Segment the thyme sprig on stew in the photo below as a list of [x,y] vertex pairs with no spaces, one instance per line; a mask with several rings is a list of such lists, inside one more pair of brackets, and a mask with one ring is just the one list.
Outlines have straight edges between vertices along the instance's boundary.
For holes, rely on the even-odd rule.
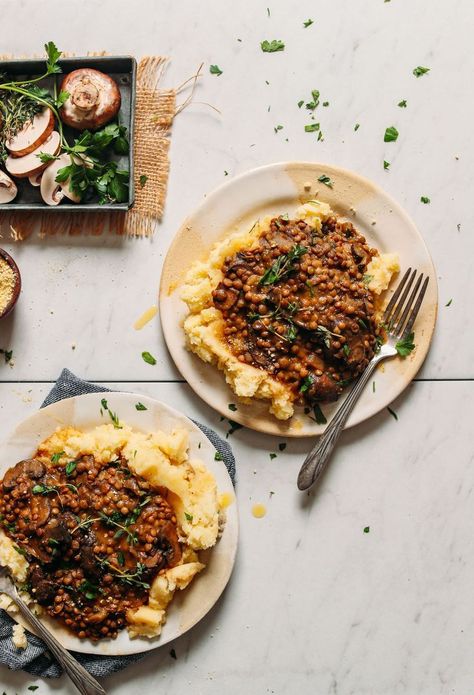
[[130,585],[138,586],[142,588],[149,589],[151,585],[147,582],[145,582],[141,579],[147,568],[143,563],[139,562],[137,564],[134,572],[122,570],[105,558],[95,555],[96,559],[101,565],[109,570],[112,570],[117,576],[118,580]]
[[303,255],[307,253],[308,249],[304,246],[296,244],[291,248],[289,252],[285,254],[281,254],[265,272],[259,281],[259,285],[268,285],[276,283],[288,275],[292,271],[295,269],[295,265]]

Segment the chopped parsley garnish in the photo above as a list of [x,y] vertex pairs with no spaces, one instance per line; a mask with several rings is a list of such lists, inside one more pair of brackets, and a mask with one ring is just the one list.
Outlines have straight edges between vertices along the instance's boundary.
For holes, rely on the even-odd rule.
[[72,460],[67,463],[65,467],[65,472],[67,476],[71,475],[75,470],[77,466],[77,462],[76,460]]
[[345,343],[342,347],[343,353],[344,351],[345,356],[349,356],[350,352],[350,347],[346,344]]
[[329,102],[327,101],[323,102],[322,105],[323,107],[327,107],[329,106]]
[[271,460],[275,459],[277,456],[277,454],[273,452],[269,453],[269,456]]
[[33,486],[31,490],[33,494],[39,494],[46,495],[50,493],[58,493],[57,487],[55,486],[49,486],[45,484],[41,483]]
[[219,65],[210,65],[210,70],[209,68],[210,73],[215,75],[219,76],[224,72],[217,66]]
[[368,286],[374,278],[374,276],[369,274],[364,274],[362,280],[365,285]]
[[396,127],[392,126],[391,127],[387,127],[385,133],[384,138],[384,142],[391,142],[396,141],[399,135],[399,133]]
[[311,124],[305,125],[304,128],[305,132],[314,132],[319,130],[320,128],[320,124],[318,123],[313,123]]
[[107,400],[103,397],[101,400],[101,415],[103,415],[103,410],[104,410],[108,413],[111,420],[113,424],[116,429],[122,429],[122,426],[120,425],[119,418],[116,412],[114,412],[109,409]]
[[308,28],[310,26],[314,23],[314,20],[310,19],[309,19],[303,22],[303,24],[304,28]]
[[53,464],[57,464],[59,461],[61,457],[65,455],[65,453],[63,450],[52,455],[50,460]]
[[37,690],[39,686],[33,685],[27,687],[28,690],[33,692]]
[[277,133],[279,133],[277,132],[283,129],[283,125],[278,125],[274,127],[274,132]]
[[407,100],[404,99],[398,103],[398,107],[405,108],[407,107]]
[[388,412],[393,416],[396,421],[398,421],[398,416],[396,412],[392,409],[389,407],[387,407]]
[[124,566],[125,562],[124,552],[120,551],[117,554],[117,561],[120,566]]
[[310,374],[308,376],[304,377],[300,386],[299,391],[301,393],[305,393],[311,386],[314,382],[314,376]]
[[237,405],[233,403],[229,403],[228,406],[229,409],[234,412],[237,411]]
[[327,419],[319,405],[317,403],[313,404],[313,412],[316,423],[322,425],[327,424]]
[[270,53],[279,51],[283,51],[285,48],[285,43],[280,40],[273,40],[271,41],[265,40],[261,42],[261,50],[264,52],[268,52]]
[[148,364],[153,366],[157,363],[156,359],[150,352],[146,351],[145,351],[143,352],[142,353],[142,359]]
[[452,298],[446,303],[445,307],[449,307],[451,304],[453,300],[452,299]]
[[135,407],[137,411],[144,411],[148,410],[148,409],[145,405],[140,402],[139,402],[135,404]]
[[360,124],[358,123],[356,123],[354,127],[354,131],[356,131],[360,128]]
[[401,357],[405,357],[409,355],[413,351],[415,347],[414,341],[414,334],[412,331],[407,337],[403,338],[396,343],[395,347],[398,353]]
[[429,72],[430,68],[425,67],[421,66],[417,66],[417,67],[413,69],[413,75],[417,78]]
[[260,279],[258,284],[263,285],[270,285],[280,280],[294,270],[294,265],[301,257],[303,255],[307,253],[307,248],[303,246],[296,244],[290,250],[287,254],[281,254],[266,271]]
[[331,179],[326,175],[324,174],[319,177],[318,176],[318,181],[331,188],[333,188],[333,183]]
[[312,96],[312,101],[309,102],[305,104],[306,109],[310,110],[312,111],[316,109],[319,104],[320,92],[319,90],[312,90],[311,94]]
[[217,451],[216,451],[214,456],[214,460],[217,461],[223,461],[223,457],[221,453]]
[[10,350],[0,349],[0,354],[2,354],[4,355],[5,363],[8,364],[9,364],[12,358],[13,354],[13,350]]
[[[364,527],[363,532],[367,534],[368,533],[370,532],[370,528],[371,527],[368,526]],[[384,0],[386,1],[388,0]]]
[[297,105],[298,105],[298,108],[301,108],[304,103],[304,100],[300,100]]
[[143,188],[145,185],[148,179],[149,178],[145,175],[141,175],[139,178],[139,183],[141,188]]
[[232,420],[228,419],[228,422],[230,426],[230,428],[226,434],[226,439],[236,431],[243,428],[243,425],[240,424]]
[[177,657],[176,652],[174,648],[172,648],[169,653],[171,657],[175,660],[177,660]]
[[374,380],[372,383],[372,390],[374,394],[376,391],[376,383]]
[[422,197],[421,195],[420,200],[423,204],[429,204],[431,202],[429,197],[423,196]]
[[286,442],[282,442],[278,444],[278,447],[280,451],[284,451],[286,449],[287,445],[287,443]]
[[388,170],[390,166],[390,163],[385,160],[384,160],[383,164],[384,170]]
[[193,515],[186,512],[184,514],[187,521],[192,522],[193,520]]

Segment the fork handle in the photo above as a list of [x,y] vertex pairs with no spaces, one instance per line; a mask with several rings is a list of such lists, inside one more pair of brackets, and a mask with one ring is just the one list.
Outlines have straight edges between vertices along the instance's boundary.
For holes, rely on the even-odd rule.
[[106,691],[101,686],[88,672],[59,642],[45,626],[40,621],[28,607],[21,598],[16,595],[11,596],[17,605],[20,612],[23,616],[35,629],[38,634],[44,641],[47,645],[49,650],[54,656],[82,695],[106,695]]
[[346,399],[337,411],[332,420],[306,458],[300,470],[297,481],[298,489],[305,490],[311,487],[321,475],[325,469],[331,454],[336,444],[349,415],[352,411],[355,404],[367,382],[380,360],[380,356],[374,356],[364,371],[353,386]]

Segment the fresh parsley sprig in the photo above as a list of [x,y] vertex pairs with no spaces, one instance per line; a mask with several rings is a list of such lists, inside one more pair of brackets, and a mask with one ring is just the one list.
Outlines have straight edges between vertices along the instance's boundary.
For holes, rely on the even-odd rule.
[[287,254],[281,254],[265,272],[260,279],[258,284],[263,285],[268,285],[276,283],[282,279],[295,269],[295,265],[303,255],[307,253],[307,247],[296,244],[290,250]]

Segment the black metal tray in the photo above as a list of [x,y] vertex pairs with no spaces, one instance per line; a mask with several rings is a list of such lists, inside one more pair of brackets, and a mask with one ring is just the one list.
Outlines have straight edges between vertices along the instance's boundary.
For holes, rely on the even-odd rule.
[[[9,211],[24,210],[30,211],[39,210],[54,213],[80,211],[89,211],[93,212],[127,210],[133,205],[134,199],[133,168],[133,146],[136,76],[136,60],[131,56],[102,56],[98,57],[78,57],[61,59],[58,63],[62,69],[62,73],[45,78],[40,84],[51,90],[56,80],[58,89],[65,75],[74,70],[84,67],[88,67],[99,70],[109,75],[116,81],[121,93],[121,108],[118,115],[120,124],[127,128],[130,145],[129,154],[115,158],[121,168],[130,171],[129,198],[127,202],[106,204],[61,202],[58,206],[49,206],[42,201],[39,189],[30,185],[27,179],[15,179],[18,190],[15,200],[10,203],[0,206],[0,213]],[[0,74],[5,73],[15,79],[27,79],[44,74],[45,60],[12,60],[8,61],[0,61]],[[79,132],[70,128],[64,124],[64,134],[71,143],[73,137],[78,137]]]

